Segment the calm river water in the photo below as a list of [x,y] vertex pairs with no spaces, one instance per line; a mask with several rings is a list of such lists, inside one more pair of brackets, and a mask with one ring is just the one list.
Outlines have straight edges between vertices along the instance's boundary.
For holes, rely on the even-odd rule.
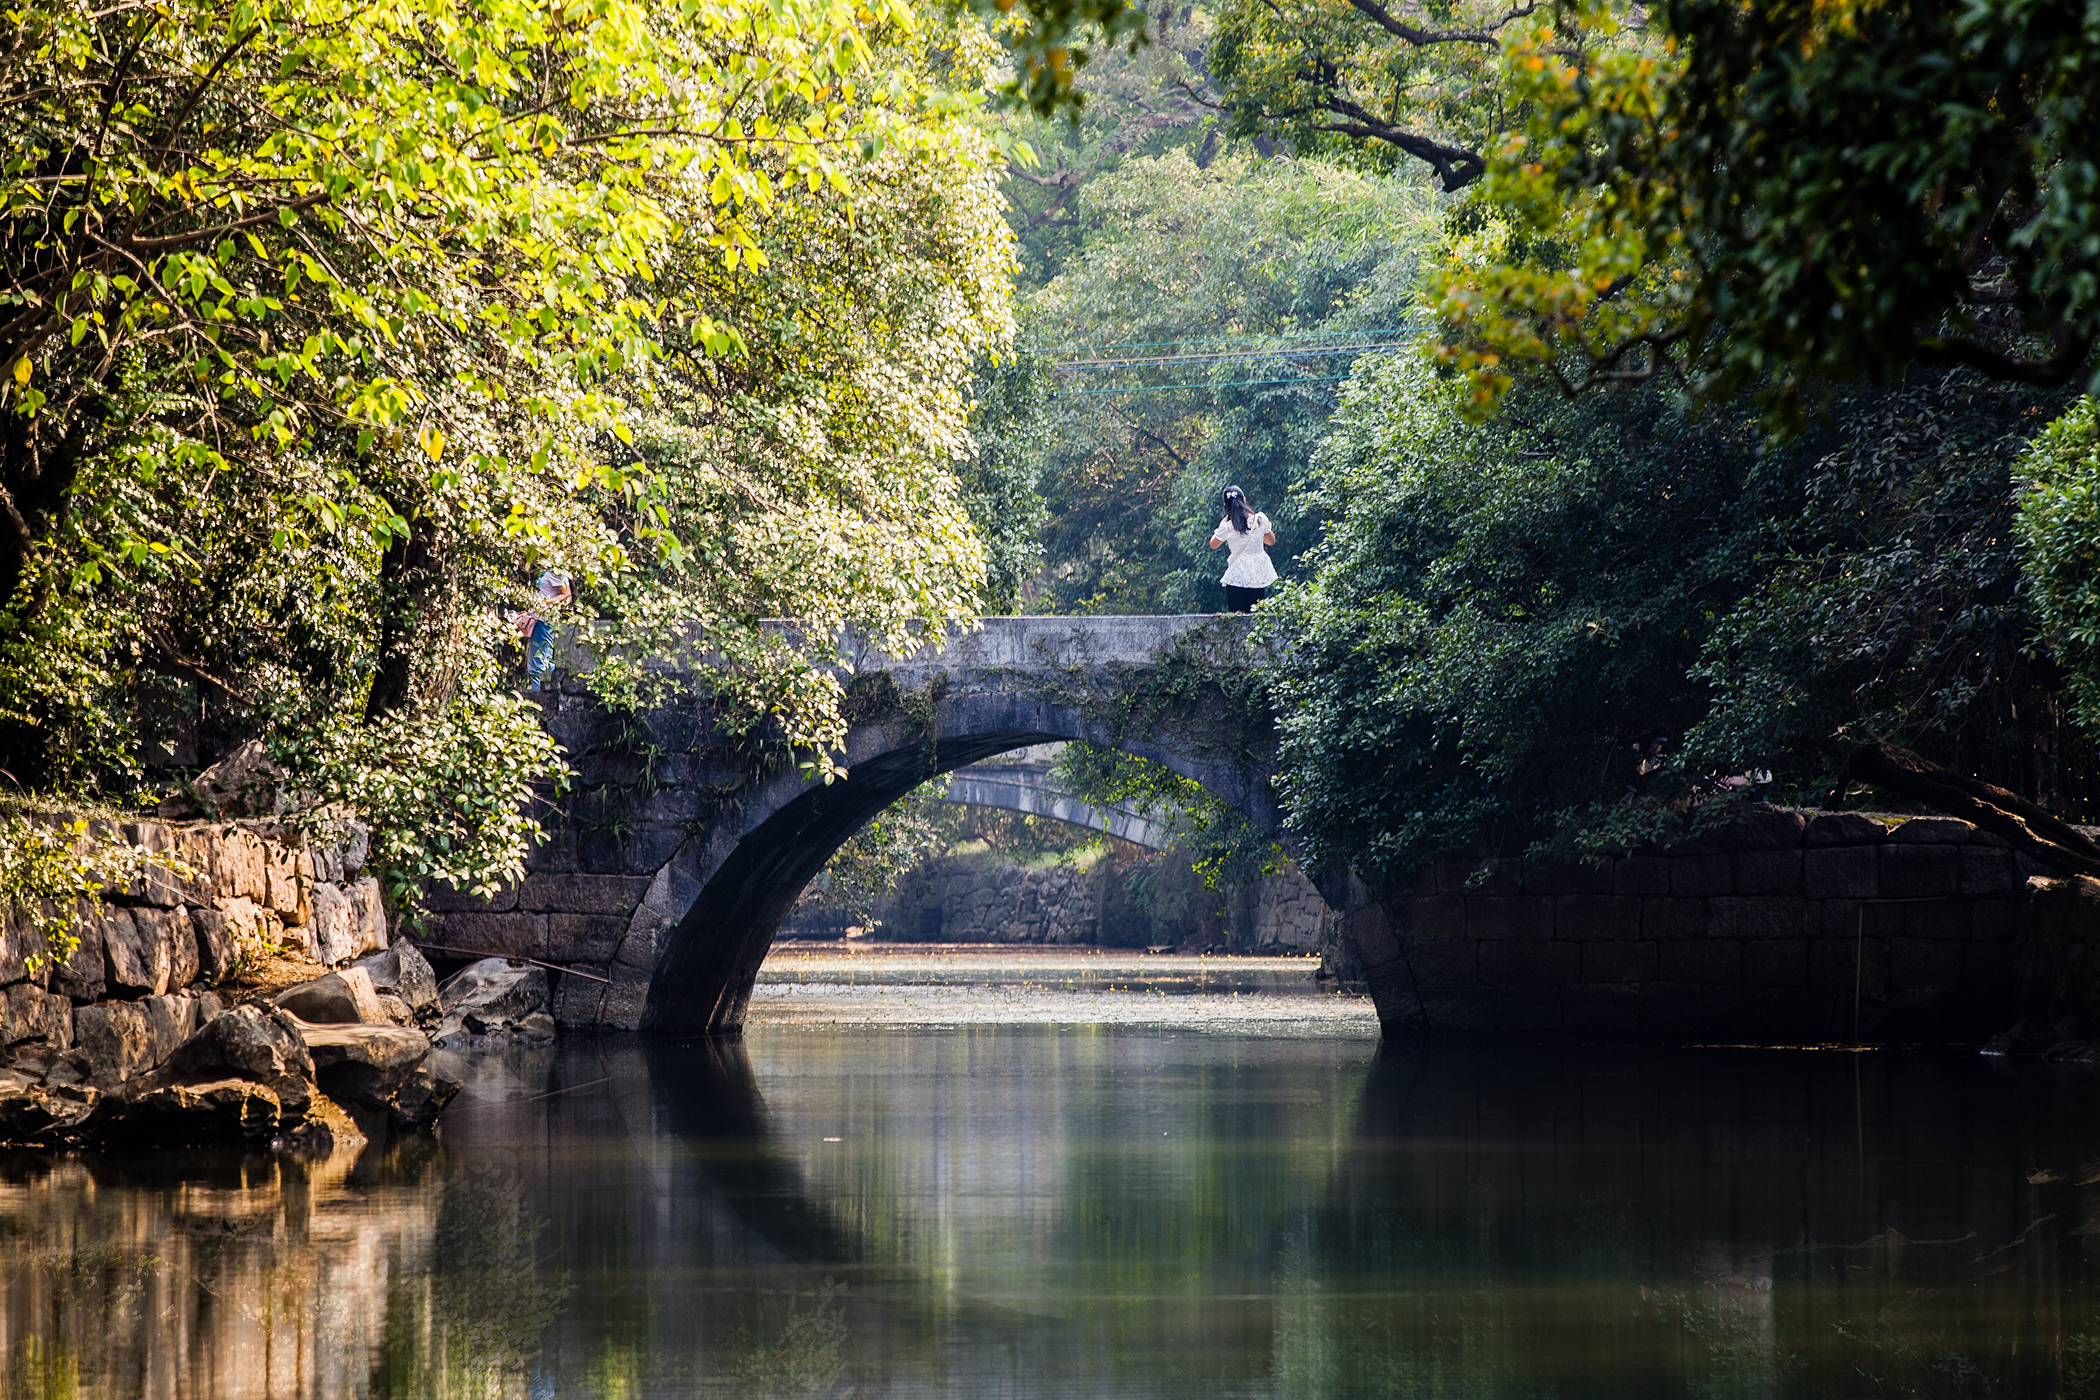
[[2100,1076],[1953,1054],[1380,1045],[1366,1005],[1313,990],[1299,961],[801,953],[775,959],[741,1042],[643,1047],[625,1038],[482,1056],[437,1139],[306,1165],[258,1156],[0,1156],[0,1394],[12,1397],[1002,1397],[2100,1397]]

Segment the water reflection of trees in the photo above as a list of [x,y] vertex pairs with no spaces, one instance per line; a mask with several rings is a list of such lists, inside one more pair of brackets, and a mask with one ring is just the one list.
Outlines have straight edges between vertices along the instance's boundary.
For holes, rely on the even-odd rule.
[[2094,1302],[2081,1219],[2100,1207],[2089,1191],[2096,1138],[2087,1089],[1950,1057],[1484,1049],[1386,1047],[1366,1088],[1361,1118],[1314,1224],[1305,1261],[1289,1272],[1278,1332],[1279,1395],[2036,1396],[2076,1395]]
[[78,1396],[282,1400],[363,1395],[445,1400],[529,1394],[530,1373],[564,1288],[534,1252],[541,1228],[520,1178],[451,1161],[429,1138],[321,1159],[230,1153],[0,1154],[0,1396],[8,1400],[68,1400]]
[[546,1230],[521,1176],[482,1162],[445,1183],[439,1193],[429,1267],[395,1286],[389,1308],[390,1323],[376,1391],[389,1396],[476,1400],[524,1393],[530,1389],[546,1333],[570,1290],[557,1261],[542,1261],[536,1250]]
[[[49,1400],[79,1395],[305,1398],[360,1393],[389,1329],[389,1292],[428,1254],[434,1221],[420,1189],[436,1164],[427,1141],[381,1151],[387,1160],[360,1167],[354,1152],[319,1161],[237,1154],[0,1154],[0,1394]],[[384,1186],[352,1179],[376,1171]]]

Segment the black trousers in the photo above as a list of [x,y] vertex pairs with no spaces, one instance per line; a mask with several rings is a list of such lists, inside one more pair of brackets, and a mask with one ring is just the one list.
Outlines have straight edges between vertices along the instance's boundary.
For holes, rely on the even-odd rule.
[[1266,588],[1248,588],[1229,585],[1224,585],[1229,612],[1251,612],[1257,602],[1265,597]]

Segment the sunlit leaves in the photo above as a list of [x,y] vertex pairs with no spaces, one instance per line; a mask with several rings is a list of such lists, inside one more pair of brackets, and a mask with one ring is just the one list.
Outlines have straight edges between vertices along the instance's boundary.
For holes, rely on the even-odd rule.
[[1796,432],[1826,387],[1868,377],[1888,382],[1910,364],[1963,365],[2014,383],[2084,383],[2100,324],[2100,83],[2090,57],[2100,43],[2100,17],[2089,8],[1983,0],[1957,5],[1891,3],[1860,6],[1672,0],[1629,29],[1604,2],[1572,7],[1505,48],[1504,82],[1530,109],[1522,130],[1493,152],[1476,218],[1504,229],[1503,241],[1457,245],[1437,291],[1450,327],[1442,361],[1487,409],[1524,369],[1549,370],[1569,389],[1672,372],[1710,400],[1755,389],[1776,426]]
[[[530,826],[518,798],[560,765],[503,684],[501,608],[536,607],[528,581],[549,566],[663,621],[722,614],[756,634],[749,606],[813,602],[819,618],[865,621],[885,637],[966,615],[982,564],[942,473],[965,450],[959,368],[1004,326],[1006,264],[983,146],[965,130],[974,91],[944,92],[925,64],[932,34],[907,5],[824,0],[598,0],[574,6],[501,0],[187,0],[96,13],[55,0],[0,1],[14,48],[0,84],[1,412],[18,415],[0,481],[23,502],[62,457],[67,475],[31,513],[0,657],[0,720],[40,745],[36,782],[121,782],[181,712],[267,733],[305,779],[381,821],[383,860],[403,890],[428,879],[479,887],[514,868]],[[778,250],[820,217],[824,256],[849,251],[856,218],[932,259],[853,269],[799,309],[814,336],[873,320],[893,331],[823,365],[760,363],[782,306]],[[836,731],[836,683],[802,654],[722,647],[728,692],[815,740]],[[659,552],[724,570],[723,517],[683,519],[688,485],[643,451],[671,423],[705,432],[696,470],[735,476],[737,569],[663,582],[632,577]],[[398,705],[367,706],[382,653],[413,661]],[[780,430],[743,411],[753,401],[780,412]]]
[[1498,138],[1468,214],[1428,282],[1428,300],[1446,327],[1435,355],[1441,368],[1463,380],[1472,412],[1490,412],[1526,370],[1552,373],[1572,392],[1606,381],[1646,379],[1685,334],[1693,287],[1682,194],[1639,159],[1669,142],[1668,83],[1678,66],[1668,50],[1626,33],[1608,6],[1594,5],[1562,15],[1559,23],[1532,22],[1514,30],[1502,54],[1502,80],[1510,99],[1528,114],[1522,126]]
[[2100,411],[2093,398],[2085,397],[2043,432],[2024,462],[2018,521],[2025,566],[2042,641],[2068,674],[2068,689],[2089,732],[2100,733]]

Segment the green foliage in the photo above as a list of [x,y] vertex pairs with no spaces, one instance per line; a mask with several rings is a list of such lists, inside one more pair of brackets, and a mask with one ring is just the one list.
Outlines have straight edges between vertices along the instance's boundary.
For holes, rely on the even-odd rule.
[[[352,809],[374,829],[368,864],[397,905],[412,905],[433,881],[486,898],[523,877],[526,850],[546,839],[535,816],[535,797],[567,786],[559,747],[538,722],[538,709],[509,688],[494,659],[494,638],[486,636],[462,655],[467,668],[445,706],[390,713],[370,726],[336,714],[315,725],[284,726],[274,755],[300,785],[326,803]],[[480,630],[493,633],[496,623],[488,618]]]
[[1002,86],[1002,95],[1045,119],[1060,114],[1075,120],[1087,97],[1076,84],[1077,74],[1091,62],[1099,46],[1113,51],[1118,44],[1130,50],[1142,45],[1146,36],[1146,10],[1121,0],[969,0],[953,7],[973,11],[996,31],[1016,61],[1013,73]]
[[864,925],[872,919],[871,904],[895,891],[899,879],[944,847],[942,820],[947,779],[943,777],[919,784],[868,822],[833,854],[815,881],[814,888],[828,903],[848,905]]
[[1134,159],[1086,185],[1082,206],[1100,225],[1079,254],[1023,308],[1024,335],[1047,360],[1154,362],[1068,372],[1049,405],[1041,487],[1050,510],[1044,606],[1072,612],[1212,611],[1222,607],[1221,562],[1206,549],[1226,483],[1239,483],[1277,525],[1276,561],[1285,570],[1318,526],[1288,494],[1318,440],[1354,351],[1312,353],[1324,344],[1362,344],[1406,317],[1413,250],[1424,238],[1428,197],[1418,186],[1312,163],[1225,154],[1202,166],[1183,151]]
[[2084,396],[2041,433],[2023,463],[2018,526],[2031,602],[2040,636],[2051,656],[2063,667],[2078,720],[2091,732],[2100,735],[2100,418],[2094,398]]
[[[841,727],[828,649],[841,625],[888,645],[974,614],[986,564],[951,468],[970,457],[964,383],[973,360],[1008,337],[1008,242],[997,218],[997,152],[970,119],[997,47],[975,24],[925,25],[903,4],[604,3],[578,11],[434,0],[351,10],[313,0],[90,11],[29,0],[12,7],[0,97],[0,366],[0,742],[13,780],[32,789],[124,791],[139,781],[140,745],[262,734],[317,789],[367,807],[400,890],[420,876],[480,888],[515,871],[532,829],[517,800],[562,767],[496,669],[501,608],[543,608],[528,581],[548,567],[575,575],[581,597],[564,622],[607,616],[602,693],[640,705],[661,694],[621,648],[675,639],[674,657],[705,656],[718,698],[749,727],[769,716],[823,768]],[[807,618],[801,639],[763,629],[767,614]]]
[[1317,854],[1346,856],[1367,872],[1400,877],[1431,851],[1474,844],[1581,852],[1665,839],[1712,819],[1747,789],[1740,776],[1770,770],[1777,799],[1831,801],[1831,761],[1820,747],[1845,725],[1860,725],[2048,802],[2093,799],[2052,717],[2048,680],[2023,658],[2030,628],[2011,533],[2010,469],[2049,410],[2047,398],[1953,373],[1922,375],[1893,394],[1859,393],[1838,403],[1831,428],[1772,449],[1752,413],[1687,415],[1656,393],[1565,403],[1544,390],[1519,391],[1499,420],[1474,427],[1423,365],[1386,362],[1363,373],[1346,398],[1318,482],[1333,524],[1316,554],[1316,578],[1271,605],[1271,625],[1289,644],[1276,688],[1282,738],[1278,790]]
[[1147,44],[1132,50],[1113,50],[1099,55],[1078,84],[1086,103],[1075,115],[1033,118],[1021,113],[1001,113],[998,120],[1007,141],[1030,156],[1010,163],[1004,187],[1020,260],[1019,286],[1037,289],[1057,274],[1103,222],[1082,198],[1088,183],[1135,157],[1156,157],[1178,147],[1205,165],[1219,149],[1219,120],[1206,66],[1213,24],[1207,10],[1156,8],[1147,11]]
[[1220,16],[1210,64],[1225,99],[1232,134],[1286,138],[1299,153],[1340,159],[1386,171],[1413,160],[1432,169],[1447,192],[1477,181],[1497,135],[1508,127],[1518,106],[1496,81],[1503,34],[1538,8],[1477,0],[1404,8],[1370,0],[1229,0]]
[[[733,363],[699,351],[671,356],[661,369],[662,396],[639,414],[631,448],[607,443],[650,483],[647,492],[599,501],[633,567],[594,579],[582,601],[604,621],[592,634],[594,686],[605,699],[640,708],[662,701],[677,669],[700,677],[727,706],[731,725],[770,721],[823,772],[844,734],[831,646],[841,631],[896,655],[976,614],[988,588],[1011,587],[1028,551],[998,494],[1026,475],[992,443],[989,459],[968,432],[973,369],[1010,338],[1010,237],[998,217],[996,150],[973,130],[951,121],[912,144],[895,143],[853,166],[849,193],[820,188],[751,218],[772,259],[764,276],[736,275],[701,257],[672,262],[659,280],[747,329]],[[943,34],[937,56],[947,78],[971,81],[990,50],[980,34]],[[900,79],[929,77],[922,54],[883,51]],[[977,517],[998,528],[993,558],[973,528]],[[795,633],[765,625],[768,618],[795,618]],[[1017,524],[1032,519],[1023,494]]]
[[1036,481],[1040,464],[1049,449],[1044,409],[1052,384],[1043,360],[1027,356],[981,360],[972,378],[970,424],[976,453],[954,467],[960,492],[974,534],[985,554],[985,572],[978,608],[988,615],[1009,615],[1019,611],[1024,591],[1040,566],[1044,554],[1042,531],[1048,516]]
[[1891,376],[1912,360],[1969,364],[1990,375],[2060,384],[2076,377],[2100,330],[2100,15],[2085,7],[1991,0],[1965,4],[1736,5],[1714,0],[1671,0],[1664,21],[1687,57],[1671,98],[1676,131],[1666,159],[1682,176],[1716,324],[1724,331],[1711,360],[1717,392],[1747,387],[1771,374],[1843,383],[1864,375]]
[[1459,244],[1437,300],[1451,328],[1444,354],[1486,405],[1507,390],[1513,370],[1551,368],[1570,388],[1664,372],[1686,373],[1709,398],[1757,389],[1781,426],[1797,430],[1820,385],[1895,379],[1912,363],[1968,365],[1993,378],[2059,386],[2084,378],[2100,322],[2100,17],[2079,7],[2023,3],[1737,4],[1725,0],[1675,0],[1652,13],[1661,25],[1623,27],[1612,5],[1570,6],[1551,24],[1531,20],[1504,52],[1503,82],[1529,113],[1523,129],[1491,151],[1481,210],[1500,233]]
[[1281,849],[1236,809],[1211,794],[1199,784],[1154,761],[1109,748],[1075,743],[1066,745],[1051,773],[1058,788],[1097,806],[1134,811],[1169,828],[1169,850],[1185,857],[1211,891],[1280,873],[1284,863]]

